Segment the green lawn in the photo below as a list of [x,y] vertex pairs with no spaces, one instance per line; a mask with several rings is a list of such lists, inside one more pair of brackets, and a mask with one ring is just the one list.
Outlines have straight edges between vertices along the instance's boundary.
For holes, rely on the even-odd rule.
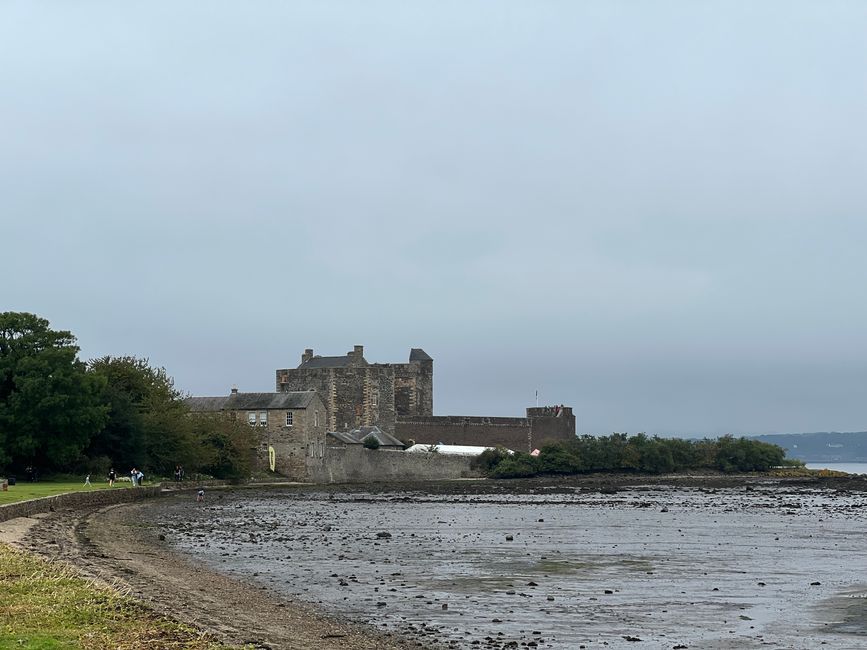
[[167,648],[189,650],[215,650],[224,648],[213,637],[156,614],[137,602],[110,589],[85,580],[75,574],[70,568],[0,544],[0,650],[139,650],[143,648]]
[[[35,483],[18,481],[16,485],[8,487],[8,491],[0,491],[0,505],[30,499],[83,490],[89,491],[109,488],[108,482],[96,482],[89,486],[85,486],[82,480],[74,482],[64,482],[40,481]],[[129,487],[131,483],[123,483],[119,485],[116,483],[114,489],[118,489],[124,485]]]

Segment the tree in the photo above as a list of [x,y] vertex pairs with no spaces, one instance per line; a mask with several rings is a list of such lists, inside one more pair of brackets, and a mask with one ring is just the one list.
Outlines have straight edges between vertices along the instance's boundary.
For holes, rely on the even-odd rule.
[[47,320],[30,313],[0,312],[0,465],[24,466],[31,465],[47,469],[69,469],[93,437],[104,426],[107,410],[98,397],[104,387],[104,379],[87,374],[85,365],[78,358],[79,349],[71,332],[51,330]]
[[202,471],[216,477],[236,480],[249,477],[253,466],[253,457],[258,439],[256,431],[245,422],[239,420],[230,413],[220,413],[208,414],[195,413],[188,417],[196,439],[200,441],[203,456]]
[[370,435],[364,438],[363,443],[364,448],[372,450],[378,450],[381,445],[379,440],[373,435]]
[[140,359],[133,356],[117,357],[107,356],[90,361],[88,365],[90,373],[105,380],[101,399],[108,409],[109,417],[107,425],[92,441],[87,454],[93,459],[110,458],[114,463],[148,468],[152,472],[170,475],[177,463],[192,468],[208,463],[210,458],[204,449],[188,416],[188,411],[183,402],[183,394],[175,388],[173,380],[163,368],[152,367],[147,359]]

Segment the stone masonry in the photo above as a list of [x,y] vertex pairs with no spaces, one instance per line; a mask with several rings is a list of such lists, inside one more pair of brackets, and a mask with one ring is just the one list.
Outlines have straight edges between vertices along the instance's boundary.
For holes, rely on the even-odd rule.
[[408,363],[369,363],[364,357],[363,346],[357,345],[343,356],[318,356],[310,349],[304,350],[298,368],[276,370],[276,384],[278,392],[315,390],[321,397],[327,414],[328,431],[343,432],[366,426],[377,426],[401,439],[430,444],[438,443],[489,446],[501,445],[514,450],[530,451],[547,441],[566,440],[575,437],[576,423],[571,407],[529,407],[525,417],[433,416],[433,359],[421,349],[411,349]]
[[329,431],[346,431],[365,426],[378,426],[385,431],[393,432],[398,419],[406,417],[431,416],[433,412],[433,359],[421,349],[411,349],[408,363],[370,363],[364,358],[363,346],[358,345],[344,356],[325,357],[314,355],[312,349],[304,350],[299,367],[292,369],[280,369],[276,371],[276,387],[278,392],[315,390],[321,397],[327,413],[327,427]]
[[451,444],[481,446],[501,446],[517,451],[532,451],[548,442],[569,440],[575,437],[576,420],[571,407],[527,407],[527,417],[436,416],[402,418],[397,421],[395,435],[403,440],[412,439],[415,443],[430,444]]

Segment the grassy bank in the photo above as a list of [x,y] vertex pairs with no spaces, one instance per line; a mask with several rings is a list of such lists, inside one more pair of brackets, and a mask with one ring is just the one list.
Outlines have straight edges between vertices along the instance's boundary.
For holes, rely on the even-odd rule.
[[[82,481],[69,482],[59,481],[41,481],[36,483],[28,482],[19,482],[13,486],[9,486],[7,491],[0,490],[0,505],[31,499],[78,491],[91,491],[101,489],[109,489],[108,482],[85,486]],[[116,485],[114,489],[119,489],[122,485]],[[126,487],[131,486],[127,482]]]
[[0,544],[0,650],[57,650],[78,649],[89,650],[120,649],[139,650],[144,647],[165,649],[214,650],[225,648],[212,638],[184,625],[157,615],[130,598],[81,578],[67,567]]

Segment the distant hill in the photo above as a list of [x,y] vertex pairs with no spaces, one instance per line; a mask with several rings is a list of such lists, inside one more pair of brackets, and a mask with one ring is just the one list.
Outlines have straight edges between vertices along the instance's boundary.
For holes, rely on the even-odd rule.
[[816,432],[817,433],[781,434],[751,436],[751,438],[785,447],[788,457],[814,463],[819,462],[867,462],[867,432]]

